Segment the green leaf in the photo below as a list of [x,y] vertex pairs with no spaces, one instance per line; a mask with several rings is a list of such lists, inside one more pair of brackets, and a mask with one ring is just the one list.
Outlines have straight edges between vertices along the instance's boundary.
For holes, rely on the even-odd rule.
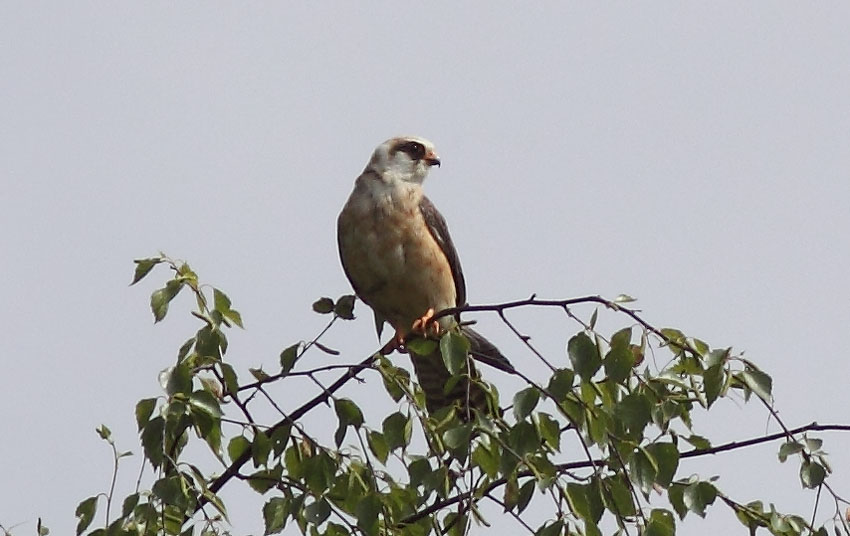
[[602,536],[602,533],[597,524],[589,520],[584,520],[584,536]]
[[540,445],[540,441],[535,428],[532,424],[527,421],[520,421],[510,430],[509,437],[509,444],[517,455],[521,456],[533,452],[538,449]]
[[443,440],[447,447],[451,449],[455,449],[468,448],[472,430],[471,424],[465,424],[447,430],[443,435]]
[[334,313],[339,317],[345,320],[351,320],[355,318],[353,313],[355,302],[355,295],[345,295],[340,297],[334,307]]
[[357,519],[357,525],[368,535],[374,535],[378,533],[378,518],[381,508],[381,503],[379,498],[375,493],[370,493],[362,498],[357,504],[354,512]]
[[180,348],[177,355],[177,362],[183,361],[189,353],[196,342],[197,338],[195,335],[186,341]]
[[614,412],[615,416],[621,420],[626,429],[636,437],[642,435],[644,429],[651,419],[651,412],[652,404],[647,396],[633,391],[631,394],[625,396],[616,406]]
[[607,354],[603,362],[607,378],[616,383],[622,383],[631,375],[635,361],[635,355],[628,344],[613,346],[612,340],[612,348]]
[[709,440],[701,436],[693,434],[684,438],[684,440],[691,444],[695,449],[700,450],[705,450],[711,448],[711,444]]
[[377,360],[377,369],[381,375],[382,380],[384,387],[387,392],[396,403],[404,397],[405,391],[401,386],[409,387],[410,383],[410,376],[407,370],[392,365],[386,357],[382,356]]
[[283,469],[281,465],[277,465],[272,469],[263,469],[255,472],[249,476],[248,483],[251,488],[258,493],[264,494],[278,485],[282,476]]
[[571,369],[560,369],[555,371],[549,381],[547,392],[554,398],[556,402],[562,402],[567,394],[571,392],[575,374]]
[[620,347],[627,348],[630,346],[632,335],[632,327],[628,327],[620,330],[613,334],[610,339],[610,348]]
[[195,340],[195,352],[199,355],[214,361],[221,361],[222,348],[226,349],[226,339],[221,331],[211,325],[207,324],[196,333]]
[[255,467],[260,467],[267,464],[269,455],[272,447],[272,443],[268,436],[261,430],[255,430],[254,437],[251,446],[252,459]]
[[304,510],[305,517],[308,522],[317,525],[322,524],[329,516],[331,512],[330,506],[326,500],[320,499],[306,506]]
[[585,418],[584,408],[578,397],[573,394],[571,394],[565,398],[559,405],[565,413],[569,419],[571,424],[572,424],[578,428],[583,425]]
[[440,349],[443,360],[448,370],[452,375],[456,375],[466,366],[466,362],[470,349],[470,344],[466,337],[455,331],[449,331],[440,338]]
[[618,518],[634,516],[637,512],[629,486],[622,475],[616,475],[618,476],[606,478],[603,482],[604,489],[608,491],[602,493],[602,498],[606,507]]
[[651,456],[644,448],[638,448],[633,454],[629,462],[630,476],[632,480],[638,487],[645,497],[648,497],[653,488],[656,478],[658,469]]
[[248,370],[254,378],[258,381],[268,381],[270,377],[268,373],[261,369],[263,368],[256,369],[258,368],[249,368]]
[[407,350],[421,356],[430,356],[437,348],[439,343],[435,340],[418,337],[412,337],[405,341],[405,343]]
[[561,432],[559,422],[550,415],[546,413],[540,412],[538,415],[537,426],[540,437],[555,451],[560,451],[560,440]]
[[286,424],[288,425],[276,426],[271,430],[270,440],[271,439],[275,456],[280,456],[287,446],[291,433],[291,424]]
[[151,308],[154,315],[155,322],[161,321],[167,314],[169,303],[180,291],[183,285],[183,281],[174,279],[167,282],[166,286],[153,292],[151,296]]
[[161,258],[147,258],[145,259],[137,259],[133,261],[136,265],[134,275],[131,285],[133,285],[138,282],[150,273],[150,271],[158,264],[165,260]]
[[703,357],[707,356],[709,353],[709,346],[703,341],[699,339],[691,337],[687,339],[690,349],[691,348],[698,354]]
[[216,288],[213,288],[214,302],[214,308],[222,312],[229,310],[231,307],[231,300],[227,297],[225,293]]
[[743,525],[749,528],[751,534],[755,534],[756,529],[761,526],[766,526],[765,517],[766,517],[762,501],[753,501],[746,504],[745,508],[735,507],[736,516]]
[[138,431],[142,430],[149,420],[156,406],[156,398],[149,398],[147,399],[143,399],[138,402],[135,409],[135,414],[137,423]]
[[364,421],[362,413],[359,407],[349,399],[341,398],[335,399],[334,404],[335,410],[338,417],[339,424],[334,436],[337,448],[341,445],[348,425],[358,428],[362,425]]
[[287,374],[293,367],[298,356],[298,351],[300,347],[300,343],[296,343],[283,350],[280,355],[281,374]]
[[228,455],[231,461],[235,461],[251,448],[251,443],[245,436],[236,436],[231,439],[227,448]]
[[383,434],[376,431],[370,431],[367,436],[368,445],[373,454],[380,460],[382,464],[386,464],[389,452],[389,446]]
[[685,488],[683,496],[684,505],[691,511],[704,518],[705,516],[705,508],[713,503],[717,495],[717,491],[715,487],[708,482],[701,481],[692,483]]
[[614,300],[615,303],[628,303],[635,302],[636,298],[633,297],[626,294],[619,294]]
[[585,333],[579,333],[570,339],[568,343],[568,354],[575,372],[585,381],[590,381],[594,374],[598,371],[601,366],[602,362],[595,344]]
[[334,402],[335,411],[340,421],[345,423],[346,426],[350,425],[356,428],[362,426],[364,419],[363,415],[359,407],[352,401],[346,398],[337,398]]
[[669,486],[675,476],[675,473],[678,466],[680,455],[676,446],[671,443],[653,443],[645,447],[647,452],[653,457],[657,467],[657,473],[655,479],[655,483],[665,488]]
[[234,324],[241,328],[244,328],[241,316],[237,311],[232,309],[231,304],[231,300],[220,290],[214,287],[213,291],[214,297],[214,309],[220,313],[225,318],[229,320]]
[[810,489],[816,488],[822,484],[826,476],[826,470],[821,464],[811,461],[804,461],[800,470],[800,476],[803,486]]
[[153,485],[151,489],[154,496],[162,500],[165,504],[184,507],[188,504],[187,490],[182,485],[182,478],[176,475],[158,479]]
[[320,314],[329,314],[333,312],[334,308],[334,301],[330,298],[326,297],[322,297],[313,303],[312,306],[313,311]]
[[93,496],[82,501],[76,508],[75,515],[79,519],[76,530],[76,534],[78,536],[84,532],[92,522],[96,512],[97,504],[97,497]]
[[471,454],[471,460],[474,466],[478,466],[490,479],[494,478],[498,475],[499,463],[498,457],[489,449],[482,444],[478,444]]
[[156,417],[147,422],[141,433],[142,442],[146,458],[150,461],[154,468],[159,468],[163,460],[163,437],[165,422],[162,417]]
[[535,536],[561,536],[563,529],[563,520],[558,520],[554,522],[548,522],[540,527],[535,533]]
[[503,502],[504,503],[506,512],[513,510],[518,502],[519,492],[518,483],[514,474],[509,478],[508,478],[504,487]]
[[410,440],[412,432],[412,425],[410,419],[399,412],[395,412],[384,419],[382,426],[382,430],[390,449],[402,448],[407,446]]
[[[324,536],[350,536],[351,533],[349,531],[345,526],[334,522],[328,522]],[[418,536],[416,532],[411,532],[411,536]],[[424,536],[425,532],[421,532],[422,536]]]
[[642,535],[645,536],[674,536],[675,532],[675,520],[672,515],[672,513],[665,509],[653,509],[647,521],[646,528]]
[[438,533],[448,536],[465,536],[468,516],[464,515],[460,515],[454,512],[446,514],[442,522],[442,527]]
[[601,517],[603,510],[603,503],[597,486],[590,484],[580,484],[571,482],[567,484],[567,497],[570,508],[576,515],[582,519],[593,523],[597,523]]
[[521,514],[527,507],[533,495],[535,487],[535,481],[531,478],[521,486],[519,490],[516,508],[516,513]]
[[771,398],[772,384],[772,378],[765,373],[757,369],[751,368],[737,374],[737,377],[763,400],[769,402]]
[[300,479],[303,475],[304,467],[301,450],[298,446],[294,444],[287,448],[284,455],[284,463],[288,474],[291,478]]
[[263,515],[265,527],[265,535],[280,533],[285,527],[287,517],[290,512],[290,500],[280,497],[273,497],[263,506]]
[[717,365],[721,365],[725,364],[728,360],[729,356],[731,352],[731,348],[724,349],[719,349],[711,350],[708,354],[706,361],[706,366],[711,367]]
[[595,329],[598,318],[598,308],[595,308],[592,314],[588,324],[589,324],[591,330]]
[[221,418],[223,414],[220,407],[219,402],[210,392],[203,390],[199,390],[192,393],[189,398],[189,405],[195,410],[204,412],[216,419]]
[[704,385],[706,400],[706,407],[710,408],[711,406],[718,397],[721,390],[725,382],[725,375],[722,362],[709,367],[704,374]]
[[674,483],[668,489],[668,499],[675,510],[680,519],[684,519],[687,514],[688,510],[684,503],[684,492],[686,488],[686,484]]
[[168,395],[172,396],[178,393],[189,395],[192,389],[192,378],[190,368],[185,364],[178,364],[170,369],[167,373],[167,379],[165,387]]
[[810,453],[814,453],[820,450],[822,446],[823,442],[821,439],[815,438],[811,438],[805,437],[804,440],[807,449]]
[[411,486],[417,487],[423,484],[423,482],[426,476],[433,473],[432,468],[428,459],[419,457],[421,458],[415,458],[407,465],[407,469]]
[[788,456],[804,451],[804,446],[799,442],[793,441],[795,442],[786,442],[781,445],[779,451],[778,455],[779,461],[784,463]]
[[237,393],[239,388],[237,375],[234,369],[230,364],[224,363],[219,363],[221,370],[221,374],[224,380],[224,392],[227,394],[233,394]]
[[557,476],[558,470],[546,455],[537,455],[528,459],[527,464],[534,472],[538,489],[542,491],[549,489]]
[[138,504],[140,497],[140,493],[133,493],[125,498],[122,504],[122,517],[126,517],[130,515]]
[[539,391],[534,387],[529,387],[516,393],[513,400],[513,410],[515,417],[518,421],[525,419],[534,409],[538,403],[539,399]]
[[235,310],[231,309],[223,314],[226,318],[239,327],[244,329],[243,321],[240,313]]

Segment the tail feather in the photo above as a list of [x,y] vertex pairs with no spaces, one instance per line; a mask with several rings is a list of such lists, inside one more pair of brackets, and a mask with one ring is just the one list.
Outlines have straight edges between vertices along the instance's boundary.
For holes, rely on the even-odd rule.
[[[487,410],[487,398],[482,386],[468,378],[461,379],[447,392],[445,388],[451,376],[443,361],[439,348],[429,355],[424,356],[409,352],[415,370],[418,381],[425,394],[426,406],[429,413],[433,413],[438,410],[452,405],[458,402],[461,408],[469,407],[483,412]],[[479,377],[474,365],[469,375],[474,378]]]
[[[427,410],[431,413],[459,402],[461,408],[465,408],[468,402],[470,407],[483,412],[487,411],[487,394],[480,384],[465,378],[459,381],[446,393],[445,387],[451,376],[445,365],[438,346],[431,354],[424,356],[409,352],[420,385],[425,393]],[[492,343],[477,332],[464,325],[462,332],[470,342],[470,354],[474,360],[512,374],[516,371],[509,361]],[[470,378],[478,378],[479,374],[472,361],[471,363]]]
[[475,360],[506,372],[513,374],[517,371],[510,362],[500,351],[496,346],[476,331],[467,326],[461,328],[462,332],[468,339],[471,347],[470,353]]

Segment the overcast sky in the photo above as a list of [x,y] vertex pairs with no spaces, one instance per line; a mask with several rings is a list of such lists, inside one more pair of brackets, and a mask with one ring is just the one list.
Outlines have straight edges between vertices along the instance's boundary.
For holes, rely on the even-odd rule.
[[[39,515],[56,535],[72,533],[77,502],[109,487],[111,453],[93,430],[103,422],[112,428],[120,449],[137,453],[122,466],[121,498],[132,489],[140,460],[132,409],[139,398],[161,395],[156,374],[173,362],[177,347],[198,328],[184,295],[163,324],[153,326],[148,294],[168,276],[163,270],[138,287],[129,287],[133,259],[162,252],[188,260],[204,281],[226,290],[245,319],[246,331],[232,333],[229,357],[243,373],[260,364],[273,371],[280,349],[316,334],[326,319],[309,311],[314,298],[351,292],[336,255],[335,218],[376,144],[403,132],[431,138],[443,159],[425,188],[448,221],[466,272],[469,302],[486,303],[523,298],[631,294],[649,322],[681,329],[718,347],[732,345],[773,375],[778,409],[787,424],[847,422],[850,241],[850,4],[843,2],[671,2],[648,4],[397,3],[0,2],[0,379],[0,524],[31,535]],[[781,510],[810,513],[815,494],[799,492],[796,460],[779,465],[775,444],[680,466],[679,476],[720,474],[719,487],[738,500],[775,500]],[[698,414],[695,431],[722,441],[776,431],[758,405],[726,401],[713,419]],[[515,320],[553,360],[565,362],[564,344],[579,328],[552,311],[517,312]],[[360,304],[358,319],[332,329],[325,342],[344,351],[338,362],[357,362],[377,347],[370,315]],[[234,534],[261,533],[260,499],[250,493],[228,495]],[[482,315],[479,326],[521,368],[539,365],[496,318]],[[850,496],[850,437],[826,434],[838,491]],[[717,504],[706,521],[688,521],[689,533],[743,531],[727,508]],[[376,416],[391,410],[373,373],[364,386],[346,390]],[[302,392],[280,392],[282,405],[292,407],[315,391],[306,383]],[[824,500],[819,513],[829,516],[832,506]],[[612,330],[626,321],[605,318]],[[315,363],[334,361],[316,353]]]

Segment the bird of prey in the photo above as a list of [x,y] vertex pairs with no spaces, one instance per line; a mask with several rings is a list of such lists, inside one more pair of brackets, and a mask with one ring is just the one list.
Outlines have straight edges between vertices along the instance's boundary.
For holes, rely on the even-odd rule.
[[[466,289],[460,262],[444,219],[424,193],[422,184],[431,167],[441,165],[432,143],[422,138],[406,136],[389,139],[377,147],[361,175],[356,180],[354,188],[338,219],[338,247],[343,268],[358,297],[373,309],[378,336],[385,320],[395,329],[395,341],[402,341],[409,335],[424,334],[430,327],[438,327],[441,331],[457,326],[457,317],[443,317],[436,321],[431,319],[435,312],[466,304]],[[438,348],[430,356],[409,352],[417,376],[426,398],[426,406],[431,413],[456,402],[481,410],[486,409],[486,395],[478,384],[460,380],[448,393],[444,389],[450,376]],[[470,355],[477,360],[507,372],[516,372],[511,364],[492,343],[466,325],[460,328],[470,343]],[[477,371],[471,366],[470,375],[476,377]]]

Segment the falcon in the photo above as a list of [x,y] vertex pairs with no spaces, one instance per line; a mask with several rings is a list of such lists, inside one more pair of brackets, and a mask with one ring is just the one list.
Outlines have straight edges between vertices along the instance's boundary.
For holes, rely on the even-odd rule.
[[[385,348],[388,352],[398,347],[410,336],[424,336],[429,330],[444,331],[457,326],[458,318],[448,316],[433,320],[435,312],[466,304],[466,289],[461,264],[444,219],[423,191],[423,182],[431,168],[441,163],[432,143],[422,138],[406,136],[391,138],[377,147],[360,176],[356,179],[353,191],[338,218],[338,245],[342,266],[358,297],[373,309],[379,338],[385,320],[395,329],[395,337]],[[466,379],[458,382],[446,393],[445,386],[451,376],[437,347],[429,356],[409,352],[417,377],[426,397],[426,407],[430,413],[458,402],[462,406],[486,410],[486,396],[481,386]],[[493,344],[468,326],[461,326],[461,330],[470,342],[470,355],[476,360],[510,373],[516,372],[511,364]],[[477,372],[470,361],[470,377],[477,377]]]

